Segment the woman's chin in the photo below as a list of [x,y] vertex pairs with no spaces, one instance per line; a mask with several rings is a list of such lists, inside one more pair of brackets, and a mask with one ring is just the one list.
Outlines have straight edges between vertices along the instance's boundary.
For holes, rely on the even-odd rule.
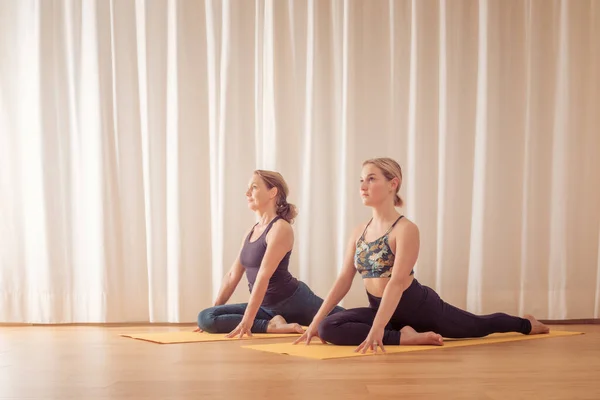
[[363,205],[370,207],[375,207],[377,206],[382,202],[377,200],[372,198],[373,197],[363,197],[362,199]]

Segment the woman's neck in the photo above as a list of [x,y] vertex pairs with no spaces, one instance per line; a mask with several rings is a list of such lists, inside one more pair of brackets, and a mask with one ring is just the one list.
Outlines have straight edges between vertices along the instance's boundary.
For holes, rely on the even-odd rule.
[[384,204],[378,207],[373,207],[372,214],[373,222],[380,224],[386,224],[391,221],[395,221],[400,215],[396,209],[393,204]]
[[270,207],[264,210],[257,210],[256,212],[256,216],[257,214],[259,224],[262,226],[266,225],[276,217],[277,215],[274,208]]

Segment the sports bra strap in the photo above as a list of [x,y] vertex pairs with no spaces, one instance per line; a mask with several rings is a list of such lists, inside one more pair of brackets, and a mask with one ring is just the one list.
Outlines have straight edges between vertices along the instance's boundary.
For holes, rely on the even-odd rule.
[[271,221],[265,229],[265,235],[269,232],[273,225],[277,220],[281,219],[281,218],[278,214],[276,217],[271,220]]
[[[401,215],[391,226],[385,233],[382,237],[383,237],[389,234],[398,222],[399,220],[403,218],[403,215]],[[361,235],[359,240],[364,240],[364,236],[368,227],[371,223],[373,219],[374,218],[371,218],[365,227],[362,234]]]
[[371,218],[365,227],[361,235],[359,240],[364,240],[364,236],[368,227],[372,221],[374,219],[372,218]]
[[384,235],[384,236],[389,234],[393,229],[398,222],[399,220],[403,218],[403,215],[401,215],[391,226],[386,232]]

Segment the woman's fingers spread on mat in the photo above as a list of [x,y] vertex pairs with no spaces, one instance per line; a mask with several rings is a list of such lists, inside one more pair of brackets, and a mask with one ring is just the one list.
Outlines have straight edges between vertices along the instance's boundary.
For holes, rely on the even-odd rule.
[[362,351],[363,346],[367,345],[366,344],[366,341],[363,341],[354,351],[354,352],[358,352]]
[[377,353],[377,346],[381,347],[382,352],[386,352],[383,346],[383,330],[375,328],[372,328],[367,337],[355,351],[357,352],[359,351],[365,354],[368,349],[372,350],[373,352]]
[[225,336],[228,338],[237,338],[235,337],[241,338],[243,334],[241,330],[242,329],[237,328],[231,332],[227,335]]
[[355,350],[355,352],[359,352],[363,354],[364,354],[369,350],[374,351],[372,352],[377,353],[377,347],[380,347],[382,352],[385,353],[386,351],[382,343],[378,341],[373,339],[368,338],[360,344]]
[[379,352],[378,351],[378,347],[382,349],[380,350],[385,353],[385,348],[384,350],[383,344],[376,341],[373,341],[370,345],[371,350],[375,353]]
[[[293,344],[297,344],[300,343],[305,342],[306,345],[309,345],[313,337],[318,337],[317,331],[311,326],[309,326],[297,340],[295,340]],[[320,340],[324,343],[325,343],[322,339]]]
[[237,328],[235,329],[225,336],[227,338],[231,338],[235,336],[239,333],[239,330]]
[[305,341],[306,343],[304,344],[309,345],[313,337],[314,336],[309,333],[307,333],[305,337]]
[[240,340],[245,335],[249,337],[252,337],[252,333],[248,330],[242,329],[244,330],[240,330],[239,336]]
[[308,332],[304,332],[304,334],[302,335],[292,343],[295,345],[302,342],[306,341],[306,343],[307,345],[310,341],[310,336],[306,333]]
[[228,338],[233,338],[237,336],[240,340],[243,336],[245,334],[250,337],[252,336],[251,329],[245,326],[241,323],[236,327],[236,328],[227,335],[225,336]]
[[242,335],[247,335],[248,337],[252,337],[252,334],[250,328],[247,328],[245,327],[241,329],[240,336],[238,337],[242,338],[244,336]]
[[246,335],[250,337],[252,336],[251,330],[251,326],[247,326],[244,322],[241,322],[236,328],[227,335],[225,336],[228,338],[233,338],[237,336],[237,337],[241,339],[244,335]]

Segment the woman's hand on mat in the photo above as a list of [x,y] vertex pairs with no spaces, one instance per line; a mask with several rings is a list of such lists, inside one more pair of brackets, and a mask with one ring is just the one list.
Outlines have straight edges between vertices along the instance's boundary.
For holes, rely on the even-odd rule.
[[319,337],[319,338],[323,344],[326,344],[326,342],[318,336],[318,331],[317,326],[318,324],[313,326],[313,324],[311,324],[304,332],[302,336],[292,343],[295,344],[293,345],[303,342],[307,345],[309,345],[313,337]]
[[237,327],[226,336],[228,338],[233,338],[237,336],[241,339],[244,335],[246,335],[250,337],[252,336],[251,329],[252,325],[242,321]]
[[378,345],[385,354],[385,349],[383,345],[383,339],[384,329],[372,327],[367,337],[358,347],[354,352],[361,352],[363,355],[369,349],[370,349],[377,353],[377,347]]

